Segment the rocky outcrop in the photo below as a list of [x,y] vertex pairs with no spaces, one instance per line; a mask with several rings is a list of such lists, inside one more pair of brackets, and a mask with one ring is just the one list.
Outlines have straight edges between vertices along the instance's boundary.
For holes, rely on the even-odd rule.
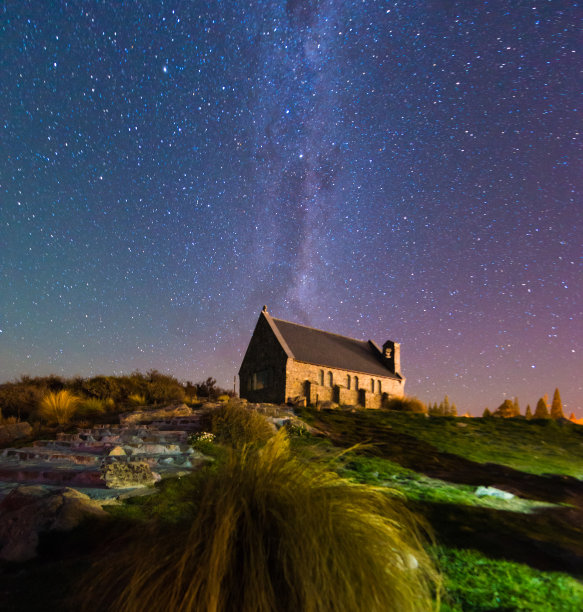
[[67,531],[73,529],[88,517],[105,517],[106,513],[98,502],[92,500],[86,495],[74,489],[68,488],[52,490],[40,485],[28,486],[21,485],[15,488],[0,502],[0,560],[18,562],[26,561],[35,557],[40,533],[52,531]]

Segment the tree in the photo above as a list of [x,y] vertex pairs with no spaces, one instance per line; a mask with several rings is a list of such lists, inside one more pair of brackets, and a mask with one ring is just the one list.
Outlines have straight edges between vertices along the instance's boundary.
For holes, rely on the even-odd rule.
[[432,416],[442,416],[442,414],[439,407],[436,402],[434,404],[430,404],[428,410],[429,415]]
[[444,398],[443,402],[441,402],[440,407],[441,411],[444,416],[449,416],[451,411],[451,408],[448,396],[446,395]]
[[534,419],[546,419],[550,417],[546,401],[545,401],[544,397],[538,400],[535,410],[534,415]]
[[526,408],[525,415],[526,419],[530,419],[533,418],[532,412],[529,404]]
[[513,417],[521,416],[520,415],[520,409],[518,399],[519,398],[515,397],[513,403]]
[[220,395],[220,389],[216,385],[216,379],[209,377],[204,381],[196,384],[196,392],[199,397],[206,397],[210,399],[214,399]]
[[565,418],[562,407],[562,404],[560,394],[557,387],[554,392],[553,398],[551,406],[550,415],[553,419]]
[[489,408],[486,407],[483,413],[482,417],[485,418],[491,417],[492,415],[489,409]]
[[505,418],[512,418],[519,415],[519,412],[517,412],[517,400],[505,399],[501,405],[494,411],[493,416]]

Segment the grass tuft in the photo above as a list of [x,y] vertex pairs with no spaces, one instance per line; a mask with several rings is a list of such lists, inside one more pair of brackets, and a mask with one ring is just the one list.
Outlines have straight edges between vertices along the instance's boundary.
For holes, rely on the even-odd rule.
[[101,399],[95,398],[88,398],[81,401],[78,406],[76,412],[78,416],[88,418],[100,416],[106,412],[106,401]]
[[231,450],[227,460],[195,476],[199,484],[191,517],[175,525],[157,522],[145,534],[143,525],[137,529],[124,548],[116,547],[111,556],[93,568],[81,590],[85,610],[151,611],[260,612],[322,612],[332,610],[355,611],[424,611],[432,610],[432,589],[437,584],[436,572],[421,544],[418,527],[403,507],[376,488],[353,484],[292,457],[283,429],[261,448],[246,445],[239,451]]
[[219,442],[227,444],[236,448],[241,448],[245,445],[265,442],[274,435],[274,428],[263,415],[236,403],[229,403],[221,406],[213,413],[212,422],[212,431]]
[[57,392],[49,392],[42,397],[38,411],[41,418],[50,423],[56,423],[60,426],[66,425],[74,415],[79,404],[80,399],[69,391],[65,390]]

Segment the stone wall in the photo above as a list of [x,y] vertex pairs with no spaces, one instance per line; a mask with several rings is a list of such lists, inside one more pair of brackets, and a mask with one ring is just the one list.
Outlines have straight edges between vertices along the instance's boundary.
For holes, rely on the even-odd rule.
[[[255,403],[283,403],[287,400],[285,379],[287,355],[279,343],[265,317],[260,316],[239,372],[240,382],[240,397]],[[265,376],[265,385],[261,388],[255,388],[254,379],[257,375]],[[295,394],[303,395],[303,392]]]
[[[287,401],[298,396],[306,396],[307,402],[313,404],[317,401],[333,401],[341,404],[356,405],[361,405],[368,408],[381,408],[384,397],[402,397],[404,393],[404,381],[370,375],[357,372],[323,367],[287,359],[286,374],[285,397]],[[375,382],[375,393],[371,392],[371,379]],[[348,388],[348,374],[351,378],[351,389]],[[381,384],[381,393],[377,392],[379,380]],[[324,374],[324,385],[321,379],[321,370]],[[330,385],[329,376],[330,372],[332,376],[332,386]],[[356,378],[358,378],[358,391],[355,387]]]

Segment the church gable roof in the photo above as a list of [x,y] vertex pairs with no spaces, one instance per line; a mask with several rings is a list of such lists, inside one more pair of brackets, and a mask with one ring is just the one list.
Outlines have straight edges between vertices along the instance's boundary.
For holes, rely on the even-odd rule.
[[288,355],[296,360],[321,366],[346,370],[396,379],[402,378],[395,374],[381,361],[382,357],[381,353],[374,343],[355,339],[274,318],[264,312],[272,325],[284,341],[283,345]]

